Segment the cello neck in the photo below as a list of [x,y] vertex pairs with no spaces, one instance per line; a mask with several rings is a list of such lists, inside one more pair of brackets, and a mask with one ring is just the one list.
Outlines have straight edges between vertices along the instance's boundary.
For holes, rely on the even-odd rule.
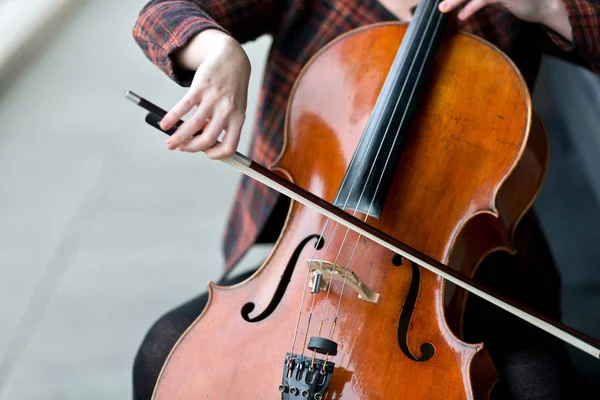
[[426,83],[426,79],[447,23],[448,16],[438,10],[438,0],[423,0],[419,5],[395,57],[375,106],[336,196],[334,204],[342,209],[356,210],[371,217],[379,218],[386,198],[396,165],[402,151],[403,145],[410,129],[410,122],[418,108],[418,103]]

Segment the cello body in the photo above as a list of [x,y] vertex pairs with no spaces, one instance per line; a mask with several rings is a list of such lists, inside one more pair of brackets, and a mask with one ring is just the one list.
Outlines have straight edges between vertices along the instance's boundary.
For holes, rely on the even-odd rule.
[[[230,288],[209,284],[209,300],[203,312],[177,342],[163,367],[152,398],[157,400],[236,399],[318,399],[313,393],[293,392],[285,385],[286,355],[304,353],[309,360],[315,354],[306,348],[306,338],[321,336],[337,342],[337,355],[318,355],[334,366],[326,391],[325,399],[458,399],[487,398],[498,376],[484,343],[467,343],[462,340],[461,322],[467,294],[436,275],[334,223],[326,224],[326,218],[292,201],[283,231],[267,260],[251,278]],[[473,276],[484,258],[493,251],[513,251],[513,235],[521,217],[529,209],[541,187],[546,170],[548,150],[544,128],[534,112],[526,84],[514,64],[494,46],[474,36],[458,32],[443,39],[426,80],[422,98],[394,170],[381,214],[367,217],[370,224],[468,276]],[[272,169],[327,201],[333,202],[348,170],[408,27],[405,23],[389,22],[359,28],[344,34],[319,51],[303,69],[293,89],[286,116],[284,149]],[[312,259],[343,267],[319,283],[308,273]],[[312,322],[306,322],[312,310]],[[323,290],[314,295],[316,286]]]

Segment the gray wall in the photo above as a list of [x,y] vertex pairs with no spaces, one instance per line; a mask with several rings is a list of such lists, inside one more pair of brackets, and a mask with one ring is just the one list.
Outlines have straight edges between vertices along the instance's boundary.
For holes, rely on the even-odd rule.
[[[562,301],[564,312],[564,323],[600,340],[600,228],[600,128],[600,78],[586,70],[553,58],[545,58],[534,95],[534,103],[545,122],[550,142],[550,161],[547,179],[535,206],[539,214],[563,278],[564,292]],[[576,349],[570,348],[572,357],[588,385],[594,385],[599,394],[600,362]]]

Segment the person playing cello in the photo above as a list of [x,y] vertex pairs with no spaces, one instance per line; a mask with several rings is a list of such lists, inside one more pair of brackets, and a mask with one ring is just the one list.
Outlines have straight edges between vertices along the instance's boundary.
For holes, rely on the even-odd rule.
[[[195,107],[193,115],[166,142],[167,149],[188,152],[203,152],[212,159],[221,159],[231,155],[237,148],[245,119],[251,65],[241,45],[266,34],[273,38],[260,94],[258,112],[248,156],[265,166],[272,165],[283,146],[284,118],[289,95],[300,70],[316,52],[336,37],[354,28],[383,21],[409,21],[417,2],[404,0],[300,0],[151,0],[142,8],[133,30],[135,40],[149,60],[176,83],[190,89],[161,122],[161,127],[166,130]],[[481,37],[498,47],[515,62],[530,88],[534,87],[542,54],[550,54],[600,74],[600,2],[581,0],[445,0],[438,4],[441,12],[457,11],[459,29]],[[556,399],[568,396],[569,364],[563,345],[490,305],[474,300],[476,312],[472,319],[485,318],[487,323],[465,322],[473,338],[485,342],[502,378],[493,393],[499,398],[524,399]],[[534,214],[531,210],[520,225],[529,247],[519,250],[527,255],[513,259],[515,275],[509,280],[495,275],[493,266],[508,260],[491,258],[481,271],[480,281],[552,318],[560,320],[560,279]],[[225,274],[219,283],[225,285],[242,281],[250,275],[228,276],[240,259],[254,243],[273,243],[280,233],[289,204],[287,198],[244,176],[236,194],[224,238]],[[134,399],[150,399],[161,368],[175,342],[205,307],[208,294],[204,293],[162,316],[149,330],[136,355],[133,373]],[[193,134],[202,128],[203,134],[192,139]],[[224,130],[222,144],[214,145]],[[500,327],[510,327],[510,332],[501,332]],[[532,291],[529,283],[534,281],[536,290]]]

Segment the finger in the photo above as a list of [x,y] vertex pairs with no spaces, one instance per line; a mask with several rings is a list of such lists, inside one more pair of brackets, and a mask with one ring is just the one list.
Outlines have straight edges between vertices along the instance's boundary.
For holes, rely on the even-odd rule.
[[229,157],[234,154],[239,143],[242,128],[245,117],[242,115],[232,119],[229,124],[225,129],[226,133],[223,141],[206,150],[205,153],[209,158],[217,160]]
[[203,151],[213,146],[221,134],[226,123],[226,118],[228,114],[221,113],[214,116],[205,128],[201,135],[195,137],[185,144],[181,146],[181,150],[189,152],[196,152]]
[[171,150],[176,149],[192,137],[196,133],[204,129],[207,124],[207,120],[210,118],[211,110],[211,106],[202,102],[191,118],[183,123],[171,136],[166,143],[167,147]]
[[166,130],[171,129],[174,124],[181,119],[195,106],[200,102],[200,93],[196,92],[188,91],[184,97],[161,119],[160,125],[161,129]]
[[193,137],[185,140],[184,141],[179,147],[178,146],[179,151],[184,151],[182,147],[183,146],[188,143],[189,143],[189,142]]
[[443,0],[439,5],[438,7],[440,11],[445,13],[449,12],[453,10],[458,6],[469,0]]
[[233,102],[228,99],[221,99],[214,108],[213,116],[211,116],[211,120],[205,128],[205,130],[200,137],[204,137],[206,139],[197,140],[190,143],[191,147],[187,145],[183,147],[183,151],[191,151],[195,152],[199,151],[203,151],[212,147],[233,114],[234,109]]
[[464,8],[458,13],[458,18],[462,20],[466,19],[473,15],[476,12],[485,6],[489,4],[493,3],[493,1],[487,0],[473,0],[468,2]]

